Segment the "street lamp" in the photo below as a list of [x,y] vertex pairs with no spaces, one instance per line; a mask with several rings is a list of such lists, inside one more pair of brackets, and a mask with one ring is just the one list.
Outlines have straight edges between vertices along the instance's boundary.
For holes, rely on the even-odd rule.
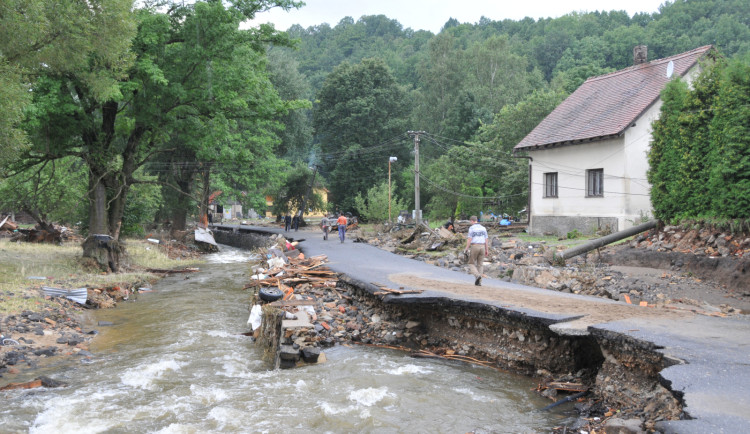
[[389,159],[388,185],[389,207],[389,222],[391,222],[391,169],[391,163],[396,162],[398,157],[392,156]]

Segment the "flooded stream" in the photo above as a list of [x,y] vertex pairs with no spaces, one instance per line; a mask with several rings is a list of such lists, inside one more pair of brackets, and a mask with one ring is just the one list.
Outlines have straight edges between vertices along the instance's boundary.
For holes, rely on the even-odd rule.
[[470,431],[512,433],[546,432],[563,421],[559,414],[533,411],[551,403],[533,392],[534,380],[481,367],[424,359],[415,359],[401,352],[373,348],[338,346],[324,350],[328,362],[290,370],[270,371],[260,359],[260,351],[245,336],[249,297],[242,287],[247,281],[248,253],[222,245],[222,253],[211,255],[200,273],[168,277],[155,284],[153,292],[140,294],[136,301],[121,303],[116,309],[96,311],[94,321],[112,321],[112,327],[95,327],[101,332],[91,347],[92,363],[82,363],[81,357],[47,374],[70,384],[66,388],[1,391],[0,432],[87,433],[322,432],[432,432],[461,433]]

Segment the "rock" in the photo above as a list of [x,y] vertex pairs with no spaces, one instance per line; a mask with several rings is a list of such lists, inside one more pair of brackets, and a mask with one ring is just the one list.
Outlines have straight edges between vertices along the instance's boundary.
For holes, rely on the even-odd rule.
[[302,357],[305,362],[310,363],[317,363],[320,352],[320,348],[316,347],[304,347],[302,350]]
[[46,347],[48,348],[43,348],[35,350],[34,353],[36,356],[40,356],[51,357],[55,355],[56,349],[55,347]]
[[604,427],[604,433],[609,434],[640,434],[646,432],[641,427],[641,419],[629,419],[613,418],[608,420]]
[[279,356],[281,360],[289,360],[295,362],[300,359],[300,350],[296,349],[291,345],[280,345]]
[[41,376],[37,378],[40,380],[43,387],[52,388],[60,387],[64,387],[68,385],[67,383],[61,381],[55,380],[46,376]]
[[557,397],[558,393],[556,389],[550,388],[543,390],[541,394],[544,397],[551,398],[553,399]]
[[417,327],[421,325],[421,323],[416,321],[408,321],[405,326],[406,329],[411,329]]

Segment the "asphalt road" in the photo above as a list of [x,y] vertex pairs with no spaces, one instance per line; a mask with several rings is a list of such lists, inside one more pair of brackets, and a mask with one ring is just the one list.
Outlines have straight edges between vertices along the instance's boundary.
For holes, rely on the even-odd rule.
[[[390,253],[367,244],[353,242],[350,238],[341,244],[333,231],[327,241],[323,240],[321,231],[311,228],[297,232],[289,231],[286,236],[301,241],[298,247],[308,256],[326,254],[331,269],[365,285],[383,285],[396,289],[423,289],[421,294],[400,295],[398,299],[445,297],[458,300],[485,303],[517,311],[550,323],[552,329],[561,334],[584,334],[593,329],[600,329],[652,343],[667,357],[681,362],[661,371],[664,381],[671,383],[671,390],[683,392],[684,409],[693,420],[660,422],[659,428],[669,433],[750,433],[750,318],[743,316],[720,318],[628,305],[610,300],[557,292],[486,278],[482,287],[475,287],[470,274],[445,269]],[[284,233],[283,229],[242,227],[249,230],[271,233]]]

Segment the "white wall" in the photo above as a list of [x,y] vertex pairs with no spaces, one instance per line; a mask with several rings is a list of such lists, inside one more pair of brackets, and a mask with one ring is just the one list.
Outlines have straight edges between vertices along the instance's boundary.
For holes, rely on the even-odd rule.
[[[617,217],[618,227],[612,230],[621,230],[639,223],[641,214],[652,215],[649,197],[649,186],[645,176],[648,168],[647,152],[651,129],[650,124],[654,113],[658,116],[658,106],[654,106],[620,138],[590,143],[565,146],[544,150],[533,151],[528,154],[532,157],[532,226],[534,216],[580,217]],[[586,197],[586,169],[604,169],[603,197]],[[548,172],[558,172],[558,198],[544,198],[544,175]]]
[[[648,157],[653,121],[659,118],[662,102],[660,98],[650,107],[627,129],[622,137],[604,141],[558,147],[550,149],[530,151],[532,174],[531,202],[532,230],[534,216],[551,217],[617,217],[618,227],[613,230],[622,230],[640,223],[642,216],[653,217],[649,194],[650,186],[647,181]],[[604,197],[586,197],[586,170],[603,168],[604,178],[603,187]],[[545,172],[558,172],[558,198],[543,198]],[[701,70],[697,65],[682,78],[690,85]]]

